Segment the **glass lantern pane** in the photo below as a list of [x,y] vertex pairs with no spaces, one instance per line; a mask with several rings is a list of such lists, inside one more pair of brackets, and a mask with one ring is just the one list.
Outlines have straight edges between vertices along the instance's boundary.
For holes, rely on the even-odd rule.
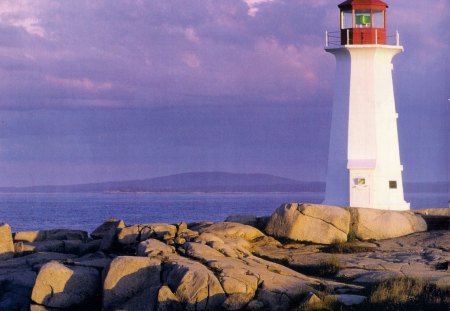
[[356,10],[355,13],[355,26],[359,28],[366,27],[371,27],[371,22],[372,24],[371,18],[371,14],[370,10]]
[[373,11],[373,27],[376,28],[384,28],[384,11]]
[[353,28],[352,19],[352,11],[343,11],[342,14],[343,21],[342,22],[342,26],[341,24],[342,29],[348,29]]

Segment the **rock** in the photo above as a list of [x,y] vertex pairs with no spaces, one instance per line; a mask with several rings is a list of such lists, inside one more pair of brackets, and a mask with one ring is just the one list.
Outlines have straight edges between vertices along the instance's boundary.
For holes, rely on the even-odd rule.
[[226,296],[219,282],[213,273],[200,263],[181,257],[177,257],[172,259],[164,264],[164,280],[180,301],[184,305],[186,310],[219,310],[221,305],[225,301]]
[[255,227],[257,226],[257,221],[258,223],[257,217],[253,215],[230,215],[232,216],[228,216],[225,220],[225,222],[231,222],[238,223]]
[[174,248],[158,240],[154,239],[148,239],[138,244],[137,250],[137,255],[140,256],[156,257],[160,256],[164,257],[169,255],[175,253],[175,252]]
[[37,242],[49,240],[83,240],[83,241],[87,240],[88,236],[86,231],[77,230],[59,229],[53,230],[31,231],[18,232],[14,234],[14,241],[19,242],[19,241],[32,243],[33,242]]
[[358,239],[365,240],[373,239],[378,240],[399,237],[418,232],[422,232],[427,230],[427,225],[423,218],[409,211],[391,211],[363,208],[350,208],[352,216],[352,229]]
[[0,311],[6,311],[13,310],[28,311],[30,303],[31,292],[34,285],[37,274],[29,269],[18,269],[8,270],[0,269]]
[[197,242],[202,243],[219,242],[224,243],[224,240],[214,234],[206,232],[205,232],[201,234],[194,240]]
[[15,242],[14,245],[14,251],[16,256],[21,256],[33,253],[35,251],[35,247],[27,243],[21,242]]
[[311,292],[310,291],[302,301],[300,305],[303,306],[311,306],[316,305],[322,303],[322,300],[315,294]]
[[253,300],[249,302],[246,308],[246,310],[251,311],[257,311],[264,310],[264,303],[261,301],[257,300]]
[[173,293],[168,286],[163,286],[159,289],[157,297],[157,311],[179,311],[183,310],[183,309],[182,305],[178,299]]
[[90,235],[95,239],[100,239],[101,241],[100,246],[99,244],[99,249],[103,251],[110,251],[114,246],[117,240],[117,235],[119,230],[125,227],[123,220],[119,220],[111,218],[95,229]]
[[101,239],[105,237],[110,235],[112,229],[117,230],[115,229],[120,229],[125,227],[125,224],[123,220],[119,220],[114,218],[110,218],[98,227],[91,233],[91,237],[95,239]]
[[216,223],[204,229],[199,230],[200,233],[211,233],[219,237],[242,238],[248,241],[251,241],[257,238],[266,236],[261,231],[255,228],[250,226],[237,223],[227,222],[222,222],[220,223]]
[[43,265],[51,261],[64,261],[68,259],[72,259],[77,256],[71,254],[53,253],[48,253],[42,252],[44,253],[35,253],[31,254],[21,257],[11,259],[0,262],[0,269],[14,268],[32,268],[37,270]]
[[56,262],[49,262],[42,267],[38,275],[33,289],[31,298],[35,303],[50,307],[59,308],[68,308],[76,306],[84,306],[92,305],[96,297],[100,285],[99,272],[95,269],[84,267],[68,267]]
[[14,257],[14,254],[15,250],[13,241],[12,236],[10,225],[2,223],[4,224],[0,224],[0,261],[10,259]]
[[122,308],[127,305],[142,304],[141,311],[148,307],[147,305],[152,301],[152,293],[151,288],[160,286],[161,261],[154,258],[124,256],[119,256],[112,261],[103,286],[103,310],[116,310]]
[[174,238],[177,231],[176,226],[167,224],[144,224],[140,225],[135,225],[127,227],[120,229],[117,238],[119,243],[123,245],[130,244],[138,243],[146,240],[150,238],[161,238],[159,239],[168,238]]
[[91,240],[93,241],[88,241],[84,243],[80,244],[80,249],[78,254],[81,255],[97,252],[100,248],[102,241],[103,240]]
[[315,279],[307,277],[290,269],[275,263],[264,260],[249,254],[245,256],[233,257],[227,257],[223,254],[204,244],[196,243],[186,243],[186,255],[196,259],[206,265],[218,275],[221,284],[227,296],[223,306],[226,310],[239,310],[245,306],[256,297],[258,300],[264,302],[268,309],[273,310],[279,309],[283,310],[288,308],[292,300],[298,299],[308,291],[312,291],[312,287],[322,283]]
[[176,237],[174,241],[174,243],[178,245],[182,245],[186,243],[186,239],[182,237]]
[[346,306],[358,305],[359,304],[363,303],[367,298],[368,297],[358,295],[342,294],[340,295],[335,295],[334,297],[337,301]]
[[353,282],[360,283],[377,283],[390,279],[396,278],[400,278],[404,276],[404,274],[400,272],[396,271],[392,271],[386,270],[388,271],[369,271],[358,276],[357,278],[353,279]]
[[178,224],[177,227],[178,232],[188,230],[188,224],[184,222],[182,222]]
[[46,240],[48,241],[32,242],[34,243],[19,242],[17,243],[22,243],[22,245],[18,244],[17,247],[17,251],[23,254],[23,253],[48,252],[63,253],[65,252],[65,248],[64,241],[52,240]]
[[350,226],[350,213],[346,210],[342,208],[333,206],[291,203],[293,204],[285,204],[279,207],[272,215],[265,230],[267,234],[280,238],[286,238],[299,241],[305,241],[322,244],[331,244],[337,242],[346,242]]
[[189,223],[188,226],[189,229],[195,231],[200,232],[200,231],[205,229],[215,223],[213,222],[208,222],[204,221],[206,222],[199,222]]

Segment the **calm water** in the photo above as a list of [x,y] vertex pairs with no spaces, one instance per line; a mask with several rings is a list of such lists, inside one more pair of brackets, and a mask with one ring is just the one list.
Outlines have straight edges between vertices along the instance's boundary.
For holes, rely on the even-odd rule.
[[[223,221],[228,215],[247,214],[260,216],[269,215],[284,202],[303,202],[320,203],[323,198],[322,194],[299,193],[229,194],[171,194],[0,194],[0,222],[9,223],[14,231],[62,228],[71,228],[91,231],[105,220],[112,217],[123,219],[127,224],[160,222],[175,223],[183,221],[189,222],[196,221]],[[448,194],[414,194],[406,195],[406,199],[411,202],[413,207],[443,207],[448,206]]]

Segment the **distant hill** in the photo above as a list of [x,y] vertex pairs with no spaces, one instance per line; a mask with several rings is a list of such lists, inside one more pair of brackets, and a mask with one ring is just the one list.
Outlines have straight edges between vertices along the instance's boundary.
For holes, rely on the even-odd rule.
[[9,187],[7,188],[0,188],[0,193],[72,193],[95,192],[123,192],[127,193],[132,192],[323,192],[325,189],[325,182],[306,182],[265,174],[239,174],[219,172],[198,172],[194,173],[185,173],[155,178],[138,180],[105,182],[62,186]]

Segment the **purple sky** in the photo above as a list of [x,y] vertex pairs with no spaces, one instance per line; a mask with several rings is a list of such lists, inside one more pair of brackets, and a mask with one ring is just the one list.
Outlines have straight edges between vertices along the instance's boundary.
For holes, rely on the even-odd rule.
[[[339,1],[321,0],[96,0],[1,0],[0,6],[0,186],[80,183],[98,181],[143,178],[190,171],[214,171],[267,173],[304,180],[325,180],[334,78],[334,57],[323,50],[325,30],[338,30]],[[389,0],[388,31],[392,33],[398,28],[406,52],[395,58],[394,80],[399,118],[399,133],[405,181],[443,181],[449,179],[449,104],[450,90],[449,71],[450,13],[448,0],[419,1]]]

